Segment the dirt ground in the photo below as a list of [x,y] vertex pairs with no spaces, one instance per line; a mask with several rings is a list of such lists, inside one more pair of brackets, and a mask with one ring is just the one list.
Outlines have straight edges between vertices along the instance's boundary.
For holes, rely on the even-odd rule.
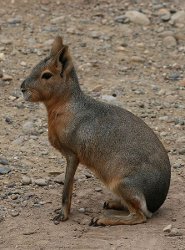
[[[169,0],[164,1],[156,0],[111,0],[92,1],[88,0],[42,0],[38,1],[18,0],[0,1],[0,107],[1,111],[0,124],[0,249],[5,250],[19,249],[24,250],[79,249],[169,250],[174,249],[185,250],[185,183],[185,56],[185,23],[182,19],[179,23],[173,23],[173,15],[181,10],[185,9],[185,0]],[[53,224],[54,210],[60,207],[65,169],[65,160],[58,152],[49,145],[47,134],[47,120],[45,108],[40,104],[27,103],[23,100],[20,90],[20,85],[22,81],[29,73],[32,67],[48,54],[54,37],[59,34],[63,36],[65,43],[69,45],[79,77],[82,89],[87,93],[95,98],[124,107],[143,119],[156,133],[160,138],[168,151],[172,167],[172,178],[169,194],[164,204],[154,216],[144,224],[132,226],[92,227],[88,225],[92,217],[105,213],[103,209],[103,204],[111,195],[99,181],[84,167],[80,166],[75,177],[71,216],[69,220],[58,225]],[[151,22],[147,25],[141,25],[125,18],[124,14],[129,10],[141,11]],[[168,224],[170,228],[168,232],[162,231]]]

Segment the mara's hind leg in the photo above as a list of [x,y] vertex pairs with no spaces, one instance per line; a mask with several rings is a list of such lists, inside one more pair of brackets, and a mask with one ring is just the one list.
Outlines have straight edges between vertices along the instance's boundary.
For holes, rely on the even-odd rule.
[[120,210],[124,210],[126,209],[124,205],[122,203],[120,199],[111,199],[109,200],[104,202],[103,207],[105,209],[109,209]]
[[131,225],[138,224],[146,222],[147,218],[147,217],[151,217],[151,213],[149,212],[147,208],[145,199],[143,194],[138,191],[134,188],[125,186],[122,183],[116,186],[113,191],[120,197],[122,204],[128,208],[129,213],[127,216],[123,215],[107,215],[100,218],[93,218],[91,221],[90,225],[95,226],[118,225]]

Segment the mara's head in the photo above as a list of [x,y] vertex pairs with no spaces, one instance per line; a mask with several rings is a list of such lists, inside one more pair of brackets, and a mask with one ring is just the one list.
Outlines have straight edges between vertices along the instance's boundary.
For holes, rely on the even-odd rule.
[[69,88],[68,84],[70,79],[70,74],[73,68],[72,60],[68,51],[68,46],[64,45],[62,38],[59,36],[55,38],[55,39],[52,45],[50,55],[36,65],[33,69],[30,75],[25,79],[21,85],[21,90],[24,96],[25,100],[33,102],[46,102],[53,98],[53,96],[57,97],[66,94],[67,89]]

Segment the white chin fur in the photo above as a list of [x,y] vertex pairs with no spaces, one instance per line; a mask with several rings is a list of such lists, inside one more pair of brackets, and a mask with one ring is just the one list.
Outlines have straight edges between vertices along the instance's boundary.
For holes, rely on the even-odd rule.
[[23,95],[25,101],[29,101],[31,97],[30,93],[28,92],[24,92]]

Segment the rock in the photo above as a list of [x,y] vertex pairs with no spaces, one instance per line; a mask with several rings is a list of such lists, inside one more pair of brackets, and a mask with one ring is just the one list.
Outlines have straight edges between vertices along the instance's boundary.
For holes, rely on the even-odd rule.
[[180,118],[176,118],[175,120],[174,118],[175,125],[185,125],[185,120]]
[[103,86],[99,85],[96,86],[90,91],[95,92],[100,92],[103,88]]
[[7,167],[3,166],[1,167],[0,168],[0,175],[3,175],[9,173],[11,171],[10,167],[6,166]]
[[11,197],[12,200],[14,200],[18,199],[19,195],[17,194],[12,194]]
[[39,186],[45,186],[49,183],[44,179],[37,179],[33,181],[35,182],[34,183]]
[[114,97],[111,95],[102,95],[102,100],[104,100],[111,103],[112,102],[116,100],[116,97]]
[[3,72],[0,68],[0,78],[4,77],[3,76]]
[[34,123],[32,121],[28,121],[24,123],[22,127],[24,133],[27,134],[32,134],[30,133],[34,132]]
[[54,18],[51,20],[51,24],[54,24],[63,22],[65,20],[65,16],[61,16]]
[[5,60],[5,56],[4,53],[0,53],[0,61],[4,61]]
[[29,229],[29,228],[21,234],[26,235],[31,235],[37,233],[37,230],[38,232],[39,228],[33,228]]
[[23,61],[22,62],[21,60],[20,65],[24,67],[27,66],[27,63]]
[[115,22],[120,23],[124,23],[125,24],[129,22],[130,21],[129,18],[124,15],[119,15],[121,16],[116,16],[114,19]]
[[180,162],[176,162],[178,163],[174,163],[173,167],[174,169],[178,169],[184,167],[184,164]]
[[181,148],[183,149],[179,149],[179,151],[178,151],[180,155],[185,155],[185,148]]
[[13,77],[7,74],[4,74],[2,79],[4,80],[2,81],[9,81],[13,80]]
[[101,192],[102,190],[102,188],[100,187],[96,187],[95,190],[97,192]]
[[165,232],[170,233],[172,229],[172,225],[171,224],[167,225],[167,226],[163,228],[163,232]]
[[166,31],[162,32],[158,35],[161,37],[163,37],[174,36],[174,32],[172,31]]
[[19,214],[20,213],[16,210],[11,210],[10,213],[12,217],[17,217]]
[[159,93],[157,94],[161,96],[166,95],[166,90],[162,89],[161,88],[158,92]]
[[99,39],[101,35],[100,33],[96,31],[92,31],[90,34],[90,36],[94,39]]
[[12,118],[8,117],[6,117],[5,120],[6,123],[10,124],[14,123],[13,122]]
[[10,24],[18,24],[22,22],[22,17],[21,16],[17,16],[13,18],[10,18],[6,21]]
[[161,20],[165,22],[169,21],[171,17],[171,16],[170,12],[166,12],[165,14],[161,15]]
[[142,58],[138,56],[132,56],[130,60],[132,62],[143,63],[145,61],[144,58]]
[[12,101],[16,100],[17,98],[14,96],[9,96],[8,99]]
[[164,136],[164,137],[168,135],[168,133],[163,131],[163,132],[160,133],[160,136]]
[[165,22],[170,20],[171,16],[171,14],[167,9],[163,8],[161,8],[158,13],[160,16],[161,20]]
[[184,234],[181,232],[176,228],[172,228],[171,232],[166,236],[172,237],[181,236]]
[[[56,26],[44,26],[43,29],[43,31],[48,32],[56,32],[54,33],[58,32],[58,27]],[[47,48],[46,51],[50,49],[48,48]]]
[[59,183],[57,184],[62,184],[63,186],[65,178],[65,174],[61,173],[63,174],[58,175],[54,178],[54,182]]
[[179,72],[174,72],[170,73],[170,75],[166,78],[173,81],[175,81],[179,80],[181,76]]
[[1,40],[1,43],[7,45],[8,45],[12,44],[12,40],[8,38],[3,37]]
[[80,208],[77,210],[81,213],[85,213],[85,208]]
[[185,41],[185,33],[183,32],[176,32],[175,35],[174,35],[177,41]]
[[180,24],[185,24],[185,11],[183,10],[176,12],[171,18],[171,23],[175,25]]
[[149,25],[150,23],[150,21],[146,15],[140,12],[136,11],[127,11],[125,15],[127,17],[128,17],[131,22],[141,25]]
[[171,36],[168,36],[163,39],[163,44],[169,49],[175,47],[177,44],[175,37]]
[[74,27],[70,27],[66,29],[66,32],[70,34],[75,34],[76,33],[76,29]]
[[0,164],[4,165],[8,165],[9,164],[8,160],[4,158],[0,158]]
[[32,183],[32,182],[31,178],[27,176],[23,176],[22,179],[21,183],[22,181],[22,185],[28,185]]
[[92,178],[92,174],[91,174],[87,172],[86,171],[85,175],[87,179]]

